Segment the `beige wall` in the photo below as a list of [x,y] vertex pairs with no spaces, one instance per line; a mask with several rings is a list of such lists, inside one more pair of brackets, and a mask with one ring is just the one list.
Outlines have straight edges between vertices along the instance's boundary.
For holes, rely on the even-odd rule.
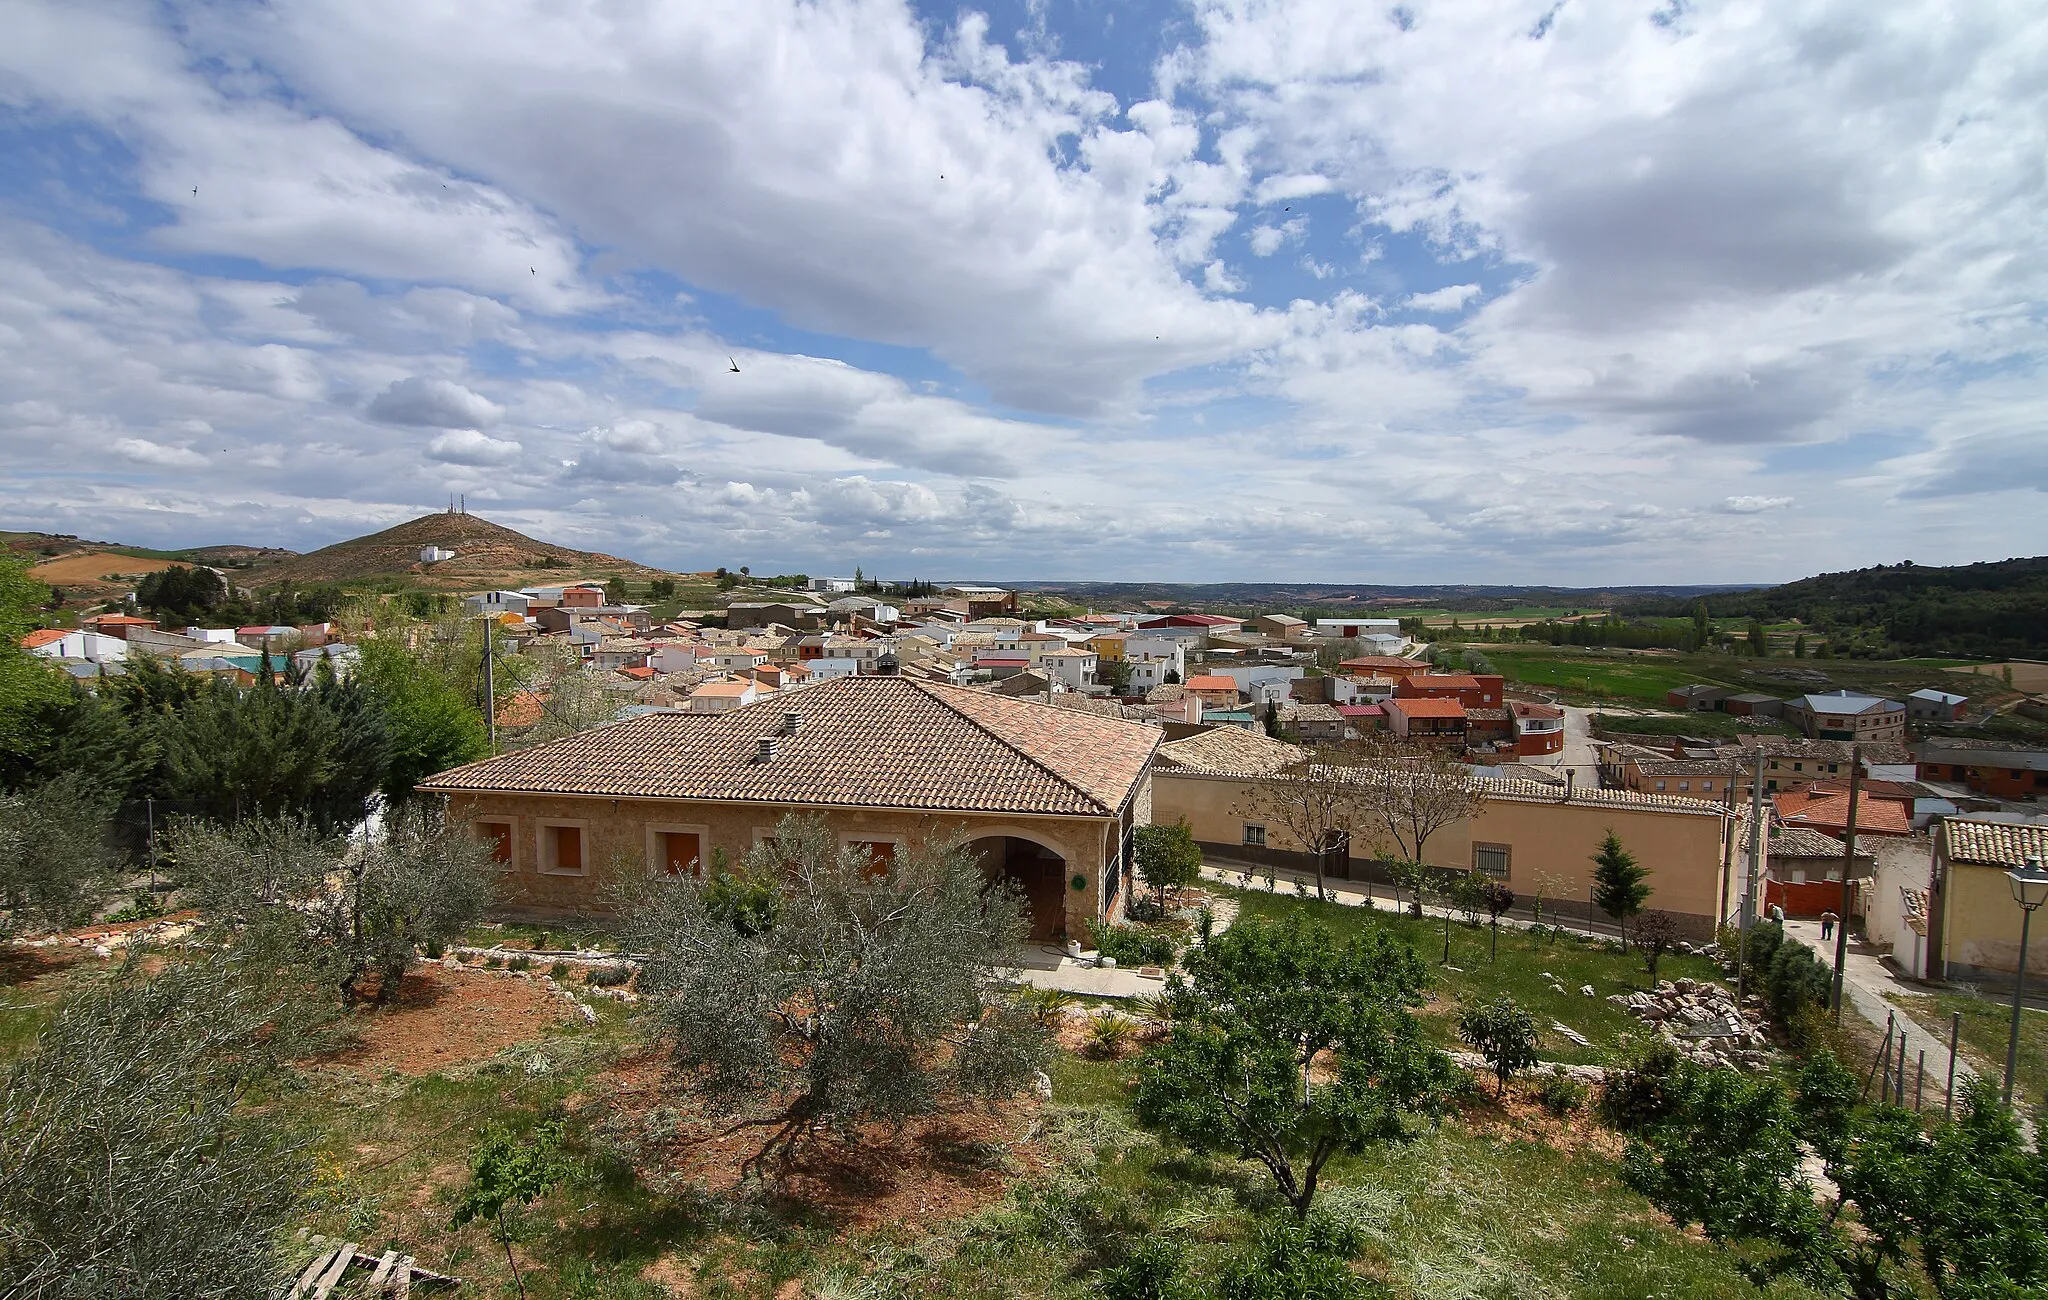
[[[1591,856],[1610,827],[1646,868],[1654,891],[1648,907],[1699,920],[1695,932],[1721,913],[1725,819],[1715,816],[1625,807],[1493,799],[1485,801],[1476,817],[1440,830],[1427,841],[1423,855],[1431,865],[1466,870],[1473,865],[1475,844],[1505,845],[1509,850],[1508,886],[1525,899],[1533,896],[1540,881],[1550,877],[1545,899],[1589,903],[1593,867]],[[1185,816],[1197,840],[1209,845],[1240,846],[1245,818],[1235,810],[1249,783],[1227,778],[1195,777],[1160,769],[1155,774],[1155,818],[1166,821]],[[1300,853],[1281,827],[1267,824],[1268,848]],[[1370,860],[1374,845],[1354,840],[1353,862]]]
[[[1943,954],[1952,974],[1968,977],[1969,972],[1958,967],[2009,974],[2017,970],[2023,911],[2012,896],[2006,868],[1952,863],[1947,871],[1947,885],[1942,904]],[[2048,908],[2038,911],[2029,936],[2028,965],[2035,978],[2048,966]]]
[[[502,793],[452,794],[448,810],[451,821],[510,820],[513,825],[514,861],[503,877],[499,898],[506,909],[550,915],[594,914],[607,908],[607,885],[616,870],[648,872],[655,849],[650,844],[651,829],[695,830],[703,836],[705,859],[719,848],[734,862],[788,813],[821,815],[842,839],[895,840],[906,844],[963,829],[970,838],[1004,835],[1035,841],[1066,858],[1064,897],[1069,935],[1085,935],[1085,920],[1101,915],[1104,863],[1116,848],[1115,822],[1105,818],[1062,818],[993,814],[948,814],[679,800],[590,798]],[[543,828],[556,821],[582,826],[585,868],[576,875],[543,869]],[[1148,781],[1133,802],[1138,825],[1149,818],[1152,794]],[[1085,876],[1086,889],[1072,890],[1071,877]],[[1127,890],[1121,892],[1114,912],[1120,917]]]

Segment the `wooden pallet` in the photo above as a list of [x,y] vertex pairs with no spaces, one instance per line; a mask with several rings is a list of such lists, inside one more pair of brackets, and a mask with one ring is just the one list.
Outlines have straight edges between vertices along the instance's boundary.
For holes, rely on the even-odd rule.
[[452,1289],[461,1285],[460,1279],[419,1267],[410,1256],[401,1256],[395,1249],[384,1252],[381,1256],[363,1252],[358,1243],[338,1241],[318,1234],[308,1237],[303,1229],[299,1235],[316,1253],[294,1283],[282,1293],[283,1300],[328,1300],[344,1282],[351,1282],[350,1269],[365,1270],[370,1274],[364,1286],[351,1291],[355,1295],[386,1296],[407,1300],[416,1282],[424,1289]]

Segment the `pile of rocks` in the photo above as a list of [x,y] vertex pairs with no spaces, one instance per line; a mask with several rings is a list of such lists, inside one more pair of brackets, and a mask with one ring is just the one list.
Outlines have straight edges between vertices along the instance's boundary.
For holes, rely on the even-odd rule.
[[1731,990],[1711,982],[1682,978],[1675,981],[1661,981],[1654,990],[1612,995],[1608,999],[1657,1029],[1658,1036],[1672,1043],[1681,1054],[1702,1065],[1760,1072],[1767,1068],[1774,1056],[1759,1014],[1742,1010]]

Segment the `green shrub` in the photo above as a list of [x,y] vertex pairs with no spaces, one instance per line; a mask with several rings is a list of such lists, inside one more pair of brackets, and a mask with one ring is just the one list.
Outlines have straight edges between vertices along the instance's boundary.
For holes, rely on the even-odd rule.
[[596,966],[589,970],[585,978],[586,984],[597,987],[606,988],[622,986],[631,980],[633,972],[630,968],[623,965]]
[[1561,1066],[1554,1066],[1552,1070],[1540,1078],[1536,1088],[1536,1096],[1542,1106],[1551,1114],[1561,1118],[1576,1112],[1584,1106],[1589,1091],[1586,1085],[1566,1072]]
[[489,969],[501,969],[504,965],[504,958],[497,954],[491,954],[484,958],[483,965]]
[[1168,934],[1125,925],[1107,926],[1095,921],[1089,921],[1089,928],[1092,944],[1100,954],[1113,959],[1121,966],[1171,965],[1176,955],[1176,945]]
[[1510,997],[1501,995],[1467,1008],[1459,1016],[1458,1034],[1468,1045],[1481,1054],[1496,1074],[1501,1094],[1512,1075],[1536,1063],[1537,1034],[1533,1016]]
[[512,957],[507,964],[509,969],[516,971],[524,971],[530,968],[532,964],[531,958],[523,953]]
[[425,942],[422,949],[425,957],[431,960],[440,960],[446,953],[446,944],[440,938],[431,938]]
[[1601,1118],[1621,1132],[1634,1132],[1665,1117],[1676,1103],[1676,1081],[1684,1061],[1674,1045],[1659,1038],[1639,1039],[1622,1068],[1610,1070],[1600,1104]]
[[550,977],[558,981],[565,979],[572,972],[569,963],[562,961],[556,961],[551,965],[548,973]]
[[1090,1022],[1090,1050],[1093,1055],[1105,1059],[1113,1059],[1120,1055],[1137,1030],[1137,1022],[1120,1013],[1112,1011],[1092,1018]]
[[1365,1247],[1362,1232],[1322,1214],[1301,1221],[1290,1217],[1270,1220],[1260,1226],[1250,1248],[1228,1265],[1216,1289],[1221,1300],[1358,1300],[1390,1294],[1383,1286],[1352,1271],[1349,1261]]
[[1763,968],[1763,981],[1774,1019],[1782,1026],[1790,1027],[1801,1011],[1827,1002],[1831,989],[1831,969],[1823,965],[1803,941],[1778,944],[1768,965]]

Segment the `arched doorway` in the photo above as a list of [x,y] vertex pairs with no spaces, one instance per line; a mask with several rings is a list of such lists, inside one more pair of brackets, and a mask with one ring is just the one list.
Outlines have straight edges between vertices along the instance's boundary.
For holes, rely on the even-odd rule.
[[991,836],[971,841],[967,847],[978,857],[985,875],[990,881],[1014,880],[1026,897],[1031,939],[1041,941],[1055,938],[1064,932],[1067,883],[1067,863],[1061,855],[1033,841],[1013,836]]

